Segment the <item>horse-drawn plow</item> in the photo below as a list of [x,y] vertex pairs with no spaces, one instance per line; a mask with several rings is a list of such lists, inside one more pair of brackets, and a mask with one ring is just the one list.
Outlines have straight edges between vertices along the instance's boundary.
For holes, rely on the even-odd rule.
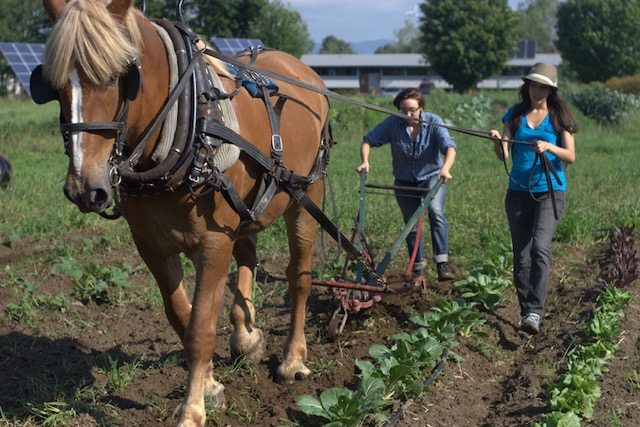
[[[350,313],[357,313],[372,306],[383,299],[383,294],[395,294],[418,290],[424,292],[427,280],[423,277],[412,277],[411,275],[419,241],[421,237],[424,214],[430,202],[443,184],[439,182],[430,189],[371,184],[366,184],[366,175],[361,172],[359,190],[359,207],[349,242],[359,251],[359,257],[354,257],[347,253],[341,271],[330,280],[312,279],[311,283],[316,286],[333,288],[335,308],[327,328],[328,335],[332,340],[342,333]],[[368,188],[379,190],[398,190],[414,192],[416,197],[421,197],[421,204],[388,248],[381,260],[377,262],[369,246],[365,231],[365,197]],[[400,280],[387,276],[386,271],[392,259],[404,243],[407,236],[415,227],[417,231],[414,248],[404,274]],[[273,279],[287,281],[285,275],[263,272]],[[340,237],[336,242],[341,243]]]

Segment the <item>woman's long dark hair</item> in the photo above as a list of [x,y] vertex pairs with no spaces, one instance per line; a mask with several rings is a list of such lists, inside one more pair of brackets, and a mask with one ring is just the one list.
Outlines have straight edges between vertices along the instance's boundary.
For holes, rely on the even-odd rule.
[[[559,136],[565,130],[574,135],[578,130],[576,121],[569,109],[566,103],[558,94],[558,89],[551,87],[551,91],[547,99],[547,106],[550,113],[550,118],[553,128]],[[512,135],[514,135],[522,120],[522,116],[528,112],[531,108],[531,100],[529,96],[529,88],[530,82],[525,80],[519,91],[519,96],[520,102],[514,106],[514,112],[512,120],[508,123]],[[558,140],[560,143],[560,136]]]

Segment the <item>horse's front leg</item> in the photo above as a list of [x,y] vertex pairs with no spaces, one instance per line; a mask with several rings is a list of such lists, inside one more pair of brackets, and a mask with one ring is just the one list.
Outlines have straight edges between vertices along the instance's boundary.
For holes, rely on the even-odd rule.
[[183,271],[179,254],[168,254],[158,249],[154,242],[149,242],[143,237],[139,236],[133,233],[134,241],[142,258],[154,277],[161,293],[167,318],[180,339],[184,343],[184,335],[190,318],[191,310],[191,304],[183,282]]
[[[290,262],[286,270],[289,286],[289,293],[292,307],[290,328],[284,351],[284,359],[278,368],[278,377],[282,380],[290,382],[305,378],[312,372],[303,364],[307,357],[307,349],[304,331],[307,301],[311,291],[311,275],[313,243],[316,231],[316,222],[304,208],[297,204],[291,206],[284,214],[287,231],[290,254]],[[317,203],[322,194],[322,183],[320,182],[309,189],[308,195]]]
[[212,233],[203,238],[201,246],[192,256],[196,271],[196,286],[193,298],[193,304],[190,321],[185,332],[184,344],[189,372],[186,393],[179,422],[179,427],[199,427],[204,426],[206,419],[204,399],[205,394],[212,394],[214,406],[221,407],[225,405],[224,387],[212,378],[212,361],[216,346],[216,327],[226,283],[228,270],[232,249],[232,242],[224,233]]
[[238,266],[238,271],[236,283],[231,285],[234,296],[234,302],[231,311],[231,321],[234,328],[230,338],[231,354],[234,358],[244,355],[255,363],[259,362],[262,358],[265,350],[265,342],[263,332],[254,326],[255,320],[255,308],[252,301],[253,271],[257,263],[256,252],[257,235],[237,240],[234,245],[233,254]]

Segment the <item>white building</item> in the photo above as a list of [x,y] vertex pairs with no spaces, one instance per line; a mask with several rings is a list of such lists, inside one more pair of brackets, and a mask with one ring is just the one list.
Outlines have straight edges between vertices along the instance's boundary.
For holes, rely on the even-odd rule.
[[[315,70],[322,78],[330,90],[342,89],[357,90],[363,93],[381,93],[393,95],[403,88],[410,87],[418,87],[425,78],[434,83],[437,88],[452,88],[448,83],[434,72],[422,54],[308,54],[302,56],[301,60]],[[478,88],[507,89],[517,89],[522,83],[521,76],[526,74],[531,66],[538,62],[544,62],[559,66],[562,60],[559,54],[537,54],[527,58],[512,58],[507,61],[507,69],[503,75],[493,76],[478,83]]]

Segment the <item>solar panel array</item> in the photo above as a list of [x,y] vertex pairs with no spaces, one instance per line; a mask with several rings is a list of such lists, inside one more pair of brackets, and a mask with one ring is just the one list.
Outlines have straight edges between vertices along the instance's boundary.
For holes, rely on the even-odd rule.
[[30,88],[29,83],[31,72],[37,65],[41,64],[45,46],[44,44],[18,43],[0,43],[0,47],[5,59],[14,72],[15,76],[17,77],[25,91],[30,95]]
[[234,38],[213,38],[212,42],[217,49],[223,54],[228,56],[232,56],[248,48],[256,48],[264,46],[260,39]]
[[[32,70],[38,65],[42,63],[45,45],[43,44],[1,42],[0,48],[7,62],[20,82],[26,93],[30,95],[30,88],[29,83]],[[248,48],[256,48],[263,45],[261,39],[231,38],[215,38],[211,40],[215,46],[225,55],[232,56]]]

